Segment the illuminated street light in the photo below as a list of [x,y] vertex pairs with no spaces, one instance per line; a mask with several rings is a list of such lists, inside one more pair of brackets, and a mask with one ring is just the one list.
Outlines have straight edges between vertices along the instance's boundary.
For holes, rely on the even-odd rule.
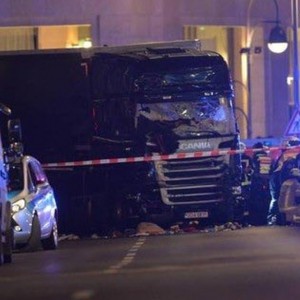
[[276,53],[282,53],[286,50],[288,46],[287,37],[285,32],[284,29],[277,24],[271,31],[270,34],[268,43],[268,47],[271,52]]
[[287,49],[288,45],[288,43],[286,33],[283,28],[278,24],[280,24],[279,15],[279,9],[278,5],[277,0],[273,0],[276,10],[276,21],[271,23],[276,23],[276,26],[271,30],[268,43],[268,47],[271,52],[276,53],[282,53]]

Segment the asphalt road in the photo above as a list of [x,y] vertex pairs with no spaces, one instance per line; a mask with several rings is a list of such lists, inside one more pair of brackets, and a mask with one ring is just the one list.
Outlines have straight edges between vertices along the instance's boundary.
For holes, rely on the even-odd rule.
[[19,299],[51,299],[56,300],[65,299],[120,299],[163,300],[174,299],[226,299],[231,300],[256,299],[300,299],[300,227],[252,227],[232,231],[187,233],[183,234],[126,238],[67,241],[61,242],[58,251],[42,251],[31,253],[15,253],[13,264],[0,266],[0,300]]

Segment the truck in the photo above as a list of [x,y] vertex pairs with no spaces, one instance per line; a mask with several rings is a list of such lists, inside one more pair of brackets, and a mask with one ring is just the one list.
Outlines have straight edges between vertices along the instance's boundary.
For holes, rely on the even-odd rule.
[[[82,214],[83,206],[91,218],[91,227],[116,226],[123,228],[144,220],[167,224],[176,220],[221,223],[236,220],[242,220],[245,213],[245,203],[241,187],[241,158],[238,150],[240,143],[234,107],[234,94],[228,65],[220,54],[212,51],[201,51],[199,41],[174,41],[167,42],[85,49],[25,52],[0,54],[0,91],[3,98],[21,118],[28,151],[44,162],[90,160],[101,158],[134,157],[149,157],[157,155],[174,155],[174,159],[151,160],[145,159],[136,163],[97,165],[49,171],[58,191],[58,202],[64,202],[65,209],[59,209],[69,215]],[[201,157],[192,154],[223,149],[223,154]],[[81,199],[86,199],[88,203],[82,204]]]
[[[1,133],[0,135],[0,266],[4,263],[11,263],[12,261],[13,239],[13,235],[11,213],[11,205],[8,200],[7,183],[7,173],[5,161],[5,151],[2,144]],[[8,107],[0,103],[0,110],[1,114],[9,115],[11,111]]]
[[[239,150],[239,135],[234,112],[234,96],[228,66],[222,57],[216,52],[199,50],[199,43],[191,42],[140,45],[102,49],[93,55],[91,69],[92,89],[95,129],[95,142],[93,147],[97,154],[103,151],[101,156],[114,153],[118,156],[193,153],[201,151],[222,150]],[[244,200],[241,193],[241,165],[240,154],[165,160],[137,164],[133,167],[128,165],[116,177],[114,168],[108,178],[116,178],[106,183],[113,189],[118,188],[114,202],[121,220],[130,218],[132,214],[143,219],[164,221],[175,220],[204,220],[209,219],[219,223],[241,218],[244,213]]]

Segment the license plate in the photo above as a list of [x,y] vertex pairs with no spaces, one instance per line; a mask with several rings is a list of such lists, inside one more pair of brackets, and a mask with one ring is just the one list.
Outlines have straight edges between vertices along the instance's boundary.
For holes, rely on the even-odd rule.
[[187,219],[195,219],[204,218],[208,218],[208,212],[206,211],[200,211],[196,212],[187,212],[184,214],[184,218]]

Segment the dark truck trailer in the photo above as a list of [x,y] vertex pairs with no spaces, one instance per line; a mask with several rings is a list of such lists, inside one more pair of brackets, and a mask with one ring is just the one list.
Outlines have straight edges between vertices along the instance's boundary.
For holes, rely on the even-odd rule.
[[[90,82],[87,72],[87,65],[81,50],[74,49],[66,50],[40,51],[0,52],[0,88],[1,98],[5,104],[12,108],[12,119],[21,118],[22,138],[25,153],[36,157],[43,163],[48,162],[71,161],[81,159],[81,155],[87,155],[83,159],[88,158],[87,152],[93,132],[92,111],[90,89]],[[84,196],[84,182],[85,170],[73,169],[64,169],[60,171],[47,171],[49,179],[53,185],[57,198],[59,210],[59,231],[67,233],[75,231],[79,233],[83,230],[77,226],[77,222],[88,216],[86,212],[87,202]],[[9,144],[9,137],[3,129],[4,144]],[[1,127],[7,127],[6,121],[1,123]],[[82,213],[78,214],[80,209]]]
[[[16,116],[22,119],[25,151],[37,157],[44,162],[73,161],[86,159],[139,156],[161,154],[176,154],[199,151],[239,149],[239,135],[234,113],[234,96],[227,64],[218,53],[200,51],[198,41],[175,42],[114,47],[103,47],[90,50],[62,50],[0,55],[0,89],[3,101],[12,108]],[[153,221],[164,224],[177,220],[209,220],[216,223],[242,219],[244,212],[244,202],[241,192],[241,169],[240,154],[209,157],[182,159],[74,168],[70,170],[51,171],[49,176],[61,197],[61,201],[65,231],[80,231],[81,222],[69,216],[76,215],[91,222],[86,230],[101,231],[104,227],[127,226],[130,220],[134,224],[142,220]]]
[[14,108],[12,118],[21,118],[23,143],[25,147],[25,152],[38,157],[42,161],[72,160],[77,158],[76,147],[88,144],[92,135],[91,105],[90,88],[86,65],[81,52],[72,50],[73,51],[41,51],[35,52],[25,51],[0,54],[0,90],[2,101]]

